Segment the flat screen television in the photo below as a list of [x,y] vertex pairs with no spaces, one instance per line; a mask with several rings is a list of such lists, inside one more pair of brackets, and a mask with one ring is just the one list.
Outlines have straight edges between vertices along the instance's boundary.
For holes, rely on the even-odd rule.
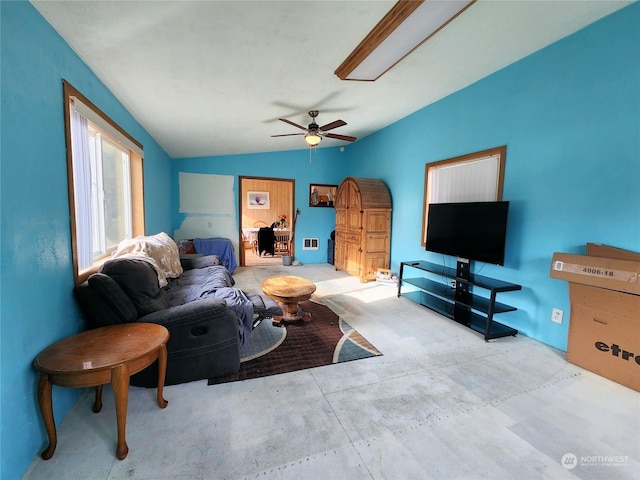
[[504,264],[507,222],[509,202],[504,200],[499,202],[440,203],[429,205],[426,244],[426,250],[471,260],[500,265]]

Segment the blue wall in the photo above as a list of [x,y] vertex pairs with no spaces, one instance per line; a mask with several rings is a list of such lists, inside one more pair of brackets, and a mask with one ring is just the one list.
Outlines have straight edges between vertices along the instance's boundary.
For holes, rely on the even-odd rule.
[[[72,296],[73,280],[71,254],[64,127],[62,78],[67,80],[144,145],[146,224],[148,231],[156,232],[170,229],[170,192],[172,187],[168,156],[131,116],[117,100],[29,3],[4,1],[0,3],[1,27],[1,230],[1,302],[0,309],[1,331],[0,355],[1,361],[1,478],[11,479],[20,478],[34,457],[46,444],[46,436],[39,413],[36,394],[37,375],[31,364],[39,351],[55,341],[84,329],[84,325]],[[53,403],[55,419],[60,422],[76,401],[82,390],[54,387]]]
[[[381,178],[389,185],[393,199],[391,262],[395,272],[402,260],[423,259],[442,263],[443,256],[425,252],[420,245],[425,164],[435,161],[507,144],[504,199],[511,201],[505,267],[476,265],[486,275],[521,284],[523,291],[500,296],[505,302],[518,307],[518,312],[499,316],[505,322],[541,342],[566,350],[569,307],[567,282],[549,278],[551,259],[554,252],[585,253],[586,242],[603,243],[640,251],[640,39],[640,5],[636,3],[376,133],[354,144],[350,151],[350,163],[358,175]],[[566,315],[562,326],[550,321],[552,307],[562,308]],[[447,256],[447,264],[453,266],[456,260]]]
[[[327,241],[335,227],[335,211],[331,208],[320,208],[308,207],[309,189],[311,183],[322,184],[338,184],[348,174],[349,168],[351,146],[346,146],[343,153],[337,148],[324,148],[311,151],[311,162],[309,149],[292,151],[211,157],[202,157],[172,161],[173,176],[171,181],[177,186],[179,172],[225,175],[235,176],[234,183],[234,192],[236,204],[236,214],[239,218],[237,201],[238,197],[238,176],[275,177],[295,180],[295,195],[296,207],[301,210],[301,215],[297,218],[295,240],[295,259],[303,263],[327,263]],[[173,201],[173,223],[175,230],[179,227],[186,216],[179,213],[179,192],[175,189]],[[320,238],[320,250],[302,250],[302,237]]]
[[[19,478],[47,441],[36,402],[37,377],[31,363],[42,347],[84,328],[71,294],[73,282],[69,228],[61,82],[65,78],[145,145],[146,228],[149,233],[174,230],[184,218],[178,212],[177,172],[295,178],[297,206],[303,210],[295,237],[325,237],[333,228],[333,210],[307,207],[308,183],[339,183],[346,175],[381,178],[389,185],[393,201],[391,261],[395,271],[401,260],[419,258],[442,262],[442,257],[426,253],[420,245],[424,165],[428,162],[507,144],[507,155],[504,198],[512,202],[505,267],[484,266],[481,273],[522,284],[523,291],[506,295],[519,310],[504,317],[505,321],[540,341],[565,349],[568,320],[559,326],[549,321],[552,306],[570,312],[566,282],[548,278],[552,252],[582,252],[586,241],[600,242],[640,251],[640,108],[640,5],[636,3],[519,62],[346,148],[345,153],[335,149],[320,149],[310,165],[308,150],[206,158],[171,160],[28,2],[1,2],[1,220],[1,272],[0,415],[2,419],[0,461],[2,478]],[[55,419],[60,422],[76,400],[79,390],[54,388]],[[297,257],[304,263],[325,262],[327,252],[303,252],[297,244]]]

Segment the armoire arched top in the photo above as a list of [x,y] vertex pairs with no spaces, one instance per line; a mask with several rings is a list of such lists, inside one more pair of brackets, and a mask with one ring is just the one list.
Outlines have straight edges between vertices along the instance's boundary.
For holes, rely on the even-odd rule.
[[340,190],[347,187],[350,182],[356,187],[359,200],[361,202],[360,207],[363,209],[391,209],[391,199],[389,190],[385,183],[378,179],[354,177],[346,177],[341,183],[337,195],[338,198],[345,198],[345,196],[340,194]]

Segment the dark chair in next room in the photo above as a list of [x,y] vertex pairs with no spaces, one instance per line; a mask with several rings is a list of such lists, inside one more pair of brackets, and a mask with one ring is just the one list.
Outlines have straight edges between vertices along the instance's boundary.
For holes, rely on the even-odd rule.
[[260,257],[263,254],[269,254],[274,257],[275,251],[275,235],[273,229],[269,227],[262,227],[258,232],[258,253]]

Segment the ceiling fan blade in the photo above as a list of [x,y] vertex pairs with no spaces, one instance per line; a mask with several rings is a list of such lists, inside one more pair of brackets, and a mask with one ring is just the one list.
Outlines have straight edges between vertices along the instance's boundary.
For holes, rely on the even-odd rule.
[[280,118],[279,120],[284,122],[301,129],[306,131],[307,129],[307,128],[297,124],[287,119]]
[[357,137],[328,133],[327,133],[323,135],[326,137],[352,142],[354,141],[358,138]]
[[296,133],[292,134],[285,134],[275,135],[271,135],[271,137],[278,137],[289,136],[293,136],[306,135],[303,133]]
[[323,126],[318,129],[322,131],[327,131],[335,128],[347,125],[347,123],[342,120],[337,120],[335,121],[330,123]]

